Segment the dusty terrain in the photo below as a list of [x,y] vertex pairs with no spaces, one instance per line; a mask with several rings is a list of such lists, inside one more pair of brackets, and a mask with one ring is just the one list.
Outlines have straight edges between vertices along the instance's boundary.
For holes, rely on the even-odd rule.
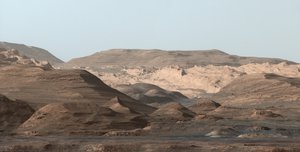
[[[186,54],[180,52],[150,51],[156,55],[161,53],[166,54],[154,61],[144,59],[148,56],[149,51],[131,50],[122,51],[132,56],[127,60],[127,56],[117,56],[120,50],[116,50],[95,54],[92,58],[96,56],[94,65],[100,66],[95,68],[84,65],[73,66],[74,62],[79,63],[93,64],[89,57],[79,61],[74,60],[67,64],[53,67],[48,62],[38,61],[22,55],[16,50],[1,49],[0,54],[0,151],[86,151],[119,152],[130,151],[134,152],[155,151],[169,152],[228,151],[260,151],[264,152],[295,151],[300,151],[300,65],[285,60],[260,58],[247,58],[229,55],[216,50],[201,52],[193,51]],[[131,65],[130,60],[134,61],[134,67],[124,67],[123,65]],[[194,61],[204,57],[208,59],[200,61]],[[163,58],[167,58],[165,63],[160,63]],[[160,67],[152,65],[158,63]],[[72,67],[68,67],[71,62]],[[148,66],[140,65],[144,63]]]

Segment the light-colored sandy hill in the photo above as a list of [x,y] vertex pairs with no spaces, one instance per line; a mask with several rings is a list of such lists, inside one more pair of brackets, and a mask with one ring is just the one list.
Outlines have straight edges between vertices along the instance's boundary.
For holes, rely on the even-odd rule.
[[176,66],[157,69],[138,68],[124,69],[121,71],[113,73],[109,72],[101,72],[99,73],[89,68],[87,69],[99,77],[107,84],[113,87],[117,87],[117,85],[124,84],[147,83],[156,85],[164,89],[172,91],[178,91],[191,98],[198,97],[203,97],[207,93],[215,93],[220,91],[220,89],[224,87],[234,80],[239,77],[247,74],[264,73],[272,73],[284,76],[295,77],[300,77],[300,65],[289,65],[285,63],[275,64],[263,63],[265,64],[249,64],[237,67],[225,66],[215,66],[211,65],[205,66],[197,66],[190,68],[180,68]]
[[113,49],[115,50],[101,51],[90,56],[74,59],[67,63],[61,65],[61,68],[78,68],[87,70],[101,78],[104,82],[112,87],[116,87],[119,85],[130,85],[138,83],[146,83],[158,86],[166,90],[177,91],[191,98],[207,97],[211,93],[215,93],[217,92],[235,79],[246,74],[261,73],[273,73],[285,76],[296,77],[300,77],[300,66],[292,62],[284,60],[268,58],[242,57],[227,54],[218,50],[194,51],[173,51],[151,50],[125,49]]
[[157,86],[151,84],[141,83],[135,83],[137,84],[129,85],[119,85],[114,88],[118,90],[123,93],[124,93],[133,98],[146,104],[157,107],[158,106],[171,102],[176,102],[180,103],[184,105],[188,105],[192,102],[185,96],[178,92],[170,91],[165,90]]
[[148,121],[141,116],[137,114],[133,113],[122,114],[114,111],[108,108],[103,107],[95,102],[74,102],[72,103],[55,103],[49,104],[43,107],[36,112],[24,123],[17,129],[16,133],[20,135],[27,135],[31,136],[42,135],[92,135],[97,136],[102,135],[110,131],[119,130],[129,130],[146,127]]
[[4,96],[0,94],[0,135],[9,133],[15,129],[29,118],[34,112],[34,111],[29,105],[24,102],[20,101],[13,101]]
[[21,53],[20,54],[28,57],[31,58],[41,61],[46,61],[54,65],[58,64],[63,63],[63,61],[59,59],[50,53],[46,50],[36,47],[31,46],[27,46],[23,44],[19,44],[6,42],[0,42],[0,48],[3,48],[9,50],[17,50]]

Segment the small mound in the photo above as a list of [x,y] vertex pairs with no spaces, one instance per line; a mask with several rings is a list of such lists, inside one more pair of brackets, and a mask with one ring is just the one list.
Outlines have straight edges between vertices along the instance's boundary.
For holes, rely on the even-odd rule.
[[141,129],[134,129],[136,130],[121,131],[111,131],[105,134],[104,136],[141,136],[143,134],[143,130]]
[[164,104],[172,102],[177,102],[184,105],[188,104],[191,102],[189,98],[178,92],[170,91],[165,90],[157,86],[152,84],[142,83],[135,83],[137,84],[129,85],[120,85],[116,87],[116,89],[123,93],[124,93],[133,98],[142,102],[142,103],[157,107],[158,107]]
[[251,116],[251,118],[273,118],[282,117],[282,115],[274,113],[270,110],[255,110]]
[[287,138],[287,136],[284,136],[280,134],[273,134],[259,133],[249,133],[245,134],[242,134],[237,137],[240,138]]
[[224,118],[212,115],[197,115],[195,118],[195,120],[213,120],[217,121],[223,119],[224,119]]
[[216,109],[207,113],[207,115],[212,115],[216,117],[221,117],[227,119],[248,119],[251,114],[253,113],[253,109],[234,107],[224,106],[222,105]]
[[157,110],[152,113],[151,116],[164,119],[171,119],[169,118],[176,120],[185,120],[193,118],[197,115],[196,114],[185,107],[178,103],[169,103],[162,106]]
[[210,137],[216,138],[223,137],[230,137],[237,136],[239,132],[231,128],[217,128],[219,129],[214,129],[214,130],[206,134],[205,136]]
[[24,102],[18,101],[13,101],[2,95],[0,95],[0,134],[2,133],[6,133],[10,132],[15,129],[30,117],[34,112],[34,111],[29,105]]
[[272,128],[261,126],[253,126],[245,129],[248,131],[254,132],[265,131],[270,131],[271,129]]
[[33,116],[18,128],[17,133],[23,135],[56,135],[102,135],[110,131],[117,130],[131,130],[139,128],[143,128],[147,125],[147,121],[141,116],[136,114],[122,114],[114,111],[109,108],[99,106],[98,104],[90,102],[79,103],[73,102],[75,103],[57,103],[49,104],[43,107],[33,114]]
[[204,114],[210,111],[212,111],[221,106],[220,104],[212,100],[204,98],[205,99],[199,99],[199,100],[195,102],[197,103],[188,107],[188,108],[194,112],[198,114]]

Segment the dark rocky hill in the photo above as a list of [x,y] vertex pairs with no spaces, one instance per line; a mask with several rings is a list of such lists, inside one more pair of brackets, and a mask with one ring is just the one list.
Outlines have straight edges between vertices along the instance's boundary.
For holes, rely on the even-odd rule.
[[54,65],[59,64],[64,62],[53,55],[48,51],[44,49],[32,46],[28,46],[23,44],[19,44],[6,42],[0,42],[0,48],[3,48],[9,50],[13,49],[18,50],[18,52],[22,55],[26,56],[30,58],[33,58],[40,61],[47,61],[51,64]]

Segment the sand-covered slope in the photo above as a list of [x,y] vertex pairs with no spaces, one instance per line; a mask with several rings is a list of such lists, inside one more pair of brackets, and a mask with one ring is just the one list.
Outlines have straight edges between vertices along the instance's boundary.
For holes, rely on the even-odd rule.
[[290,77],[286,77],[274,74],[252,74],[250,75],[246,75],[239,78],[235,80],[225,87],[221,89],[221,91],[214,96],[214,100],[221,102],[222,105],[244,107],[248,106],[261,107],[264,105],[274,106],[280,103],[282,106],[287,105],[291,102],[300,102],[300,78]]
[[300,108],[300,94],[299,96],[300,89],[299,85],[300,83],[300,79],[296,78],[286,77],[273,74],[252,74],[243,76],[235,80],[225,87],[221,89],[221,91],[213,96],[213,100],[220,102],[221,106],[205,114],[206,116],[211,117],[218,118],[225,121],[230,120],[228,124],[233,129],[239,132],[238,138],[286,138],[299,136]]
[[100,79],[86,71],[82,70],[45,70],[39,67],[25,67],[22,65],[14,66],[6,66],[0,68],[0,78],[2,82],[0,85],[0,92],[3,94],[16,99],[21,99],[29,102],[32,106],[36,107],[40,107],[50,103],[63,102],[70,102],[81,101],[79,102],[93,101],[104,105],[112,98],[117,96],[131,104],[127,105],[135,107],[142,109],[140,111],[145,113],[150,112],[152,108],[141,103],[136,101],[135,100],[116,90],[111,88],[103,83]]
[[25,44],[20,44],[5,42],[0,42],[0,48],[3,48],[8,50],[15,49],[13,50],[17,50],[21,53],[19,54],[26,56],[30,58],[33,58],[40,61],[47,61],[53,65],[63,63],[63,61],[59,59],[50,53],[48,51],[41,48],[31,46],[23,45]]
[[24,123],[17,129],[16,133],[22,135],[36,136],[47,135],[88,135],[99,136],[104,134],[110,131],[119,130],[131,130],[145,127],[147,124],[147,120],[140,115],[135,113],[128,113],[124,114],[120,113],[114,111],[109,108],[101,107],[99,104],[91,102],[75,102],[71,103],[52,103],[45,106],[41,108],[36,112]]
[[18,51],[12,50],[2,50],[0,53],[0,81],[1,79],[0,88],[0,93],[10,98],[23,100],[27,102],[36,109],[41,107],[50,103],[75,102],[79,101],[84,102],[90,101],[95,102],[104,106],[108,106],[109,100],[115,97],[118,97],[123,100],[126,105],[131,108],[135,108],[136,112],[147,113],[152,112],[154,108],[145,105],[110,87],[103,83],[99,78],[84,70],[55,70],[48,64],[45,65],[38,61],[30,59],[19,54]]
[[[0,52],[0,94],[6,95],[0,97],[0,122],[1,124],[0,133],[13,133],[19,135],[35,136],[40,135],[46,136],[49,135],[103,135],[111,131],[118,131],[140,129],[145,127],[149,124],[146,115],[156,110],[156,108],[146,105],[104,84],[99,78],[84,70],[78,70],[74,69],[68,70],[54,70],[49,63],[49,68],[38,61],[31,59],[21,55],[15,50],[4,50]],[[126,112],[118,110],[121,108],[128,109]],[[17,100],[13,102],[4,96]],[[33,107],[36,111],[33,115]],[[119,109],[115,107],[118,103]]]

